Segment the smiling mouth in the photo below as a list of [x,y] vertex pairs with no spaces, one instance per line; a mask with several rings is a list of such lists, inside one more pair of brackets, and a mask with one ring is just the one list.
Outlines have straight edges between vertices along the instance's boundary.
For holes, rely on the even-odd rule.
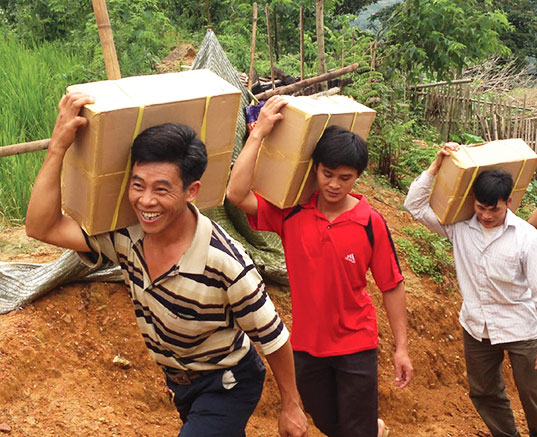
[[154,220],[162,215],[162,213],[140,211],[141,216],[146,220],[150,221],[153,220]]

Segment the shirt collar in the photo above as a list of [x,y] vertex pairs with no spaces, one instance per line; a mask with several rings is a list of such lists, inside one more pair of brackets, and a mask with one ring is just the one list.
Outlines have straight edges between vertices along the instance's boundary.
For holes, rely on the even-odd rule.
[[[350,210],[346,211],[336,218],[334,222],[349,220],[353,221],[364,226],[366,226],[369,221],[371,214],[371,208],[365,197],[362,194],[348,193],[353,197],[359,200],[359,202],[355,207]],[[323,217],[324,217],[317,207],[317,200],[319,193],[318,189],[306,204],[302,205],[304,209],[313,209],[315,213]]]

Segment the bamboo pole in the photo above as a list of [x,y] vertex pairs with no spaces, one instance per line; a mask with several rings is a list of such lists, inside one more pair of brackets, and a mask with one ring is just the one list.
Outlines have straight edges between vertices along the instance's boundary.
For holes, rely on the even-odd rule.
[[269,49],[270,65],[271,79],[272,87],[273,91],[275,89],[274,72],[273,52],[272,45],[271,35],[270,22],[270,7],[268,3],[267,3],[265,8],[266,16],[267,33]]
[[341,59],[341,68],[344,68],[345,64],[345,28],[343,25],[342,30],[342,40]]
[[120,70],[114,43],[113,36],[105,0],[92,0],[93,7],[97,23],[98,30],[103,52],[103,53],[108,80],[116,80],[121,78]]
[[252,33],[251,38],[250,62],[249,74],[248,79],[248,88],[251,92],[253,86],[254,64],[255,60],[256,40],[257,21],[258,17],[258,11],[257,2],[254,2],[253,7]]
[[[324,0],[315,0],[316,12],[316,34],[317,38],[318,60],[318,74],[321,75],[327,73],[326,62],[325,42],[324,33]],[[327,90],[327,84],[322,85],[322,90]]]
[[26,153],[47,149],[49,144],[50,139],[43,139],[45,140],[40,140],[12,145],[0,147],[0,157],[9,156]]
[[320,82],[326,81],[343,75],[349,73],[353,72],[359,68],[359,64],[355,63],[342,69],[334,70],[319,76],[303,80],[290,85],[285,86],[254,95],[259,100],[265,100],[269,98],[274,95],[278,95],[289,94],[313,84]]
[[304,26],[304,6],[300,6],[300,31],[299,29],[300,35],[300,63],[301,67],[300,78],[301,81],[304,80]]

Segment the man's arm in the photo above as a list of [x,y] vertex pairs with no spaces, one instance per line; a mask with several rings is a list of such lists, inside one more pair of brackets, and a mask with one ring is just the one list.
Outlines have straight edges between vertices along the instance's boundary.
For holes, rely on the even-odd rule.
[[529,218],[528,221],[530,224],[537,228],[537,208],[536,208]]
[[93,103],[93,98],[80,93],[71,93],[63,96],[58,106],[58,115],[45,160],[34,184],[26,216],[26,229],[27,235],[47,243],[62,247],[85,252],[90,251],[80,227],[72,217],[63,215],[61,207],[61,183],[60,178],[63,159],[66,152],[73,142],[78,128],[87,124],[87,120],[79,115],[80,111],[85,104]]
[[279,421],[279,432],[281,437],[297,437],[306,436],[307,428],[307,419],[300,406],[300,399],[296,385],[293,355],[289,340],[287,340],[283,346],[274,352],[265,356],[276,379],[281,397],[281,409]]
[[257,199],[251,188],[255,170],[255,166],[259,149],[264,138],[269,135],[276,123],[284,117],[279,112],[286,102],[281,96],[274,96],[269,99],[262,108],[258,119],[254,128],[250,134],[241,152],[237,158],[233,166],[226,192],[226,196],[230,201],[249,215],[256,215],[258,206]]
[[443,236],[447,236],[447,228],[439,222],[429,203],[429,199],[434,179],[439,171],[445,157],[449,155],[449,150],[457,150],[459,146],[455,143],[447,143],[437,154],[436,158],[430,165],[427,170],[422,173],[417,179],[413,181],[408,191],[404,204],[405,207],[415,219],[423,224],[430,230]]
[[396,387],[402,388],[407,386],[412,378],[413,368],[408,354],[407,333],[406,301],[404,284],[402,280],[396,287],[391,290],[382,293],[383,297],[383,302],[392,331],[394,337],[395,349],[394,359],[395,377],[395,383]]

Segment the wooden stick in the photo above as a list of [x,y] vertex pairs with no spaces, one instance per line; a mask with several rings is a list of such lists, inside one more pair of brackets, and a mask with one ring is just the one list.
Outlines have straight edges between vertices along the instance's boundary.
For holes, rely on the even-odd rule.
[[[325,74],[327,72],[326,63],[325,43],[324,34],[324,0],[315,0],[316,10],[316,33],[317,37],[318,59],[318,71],[319,75]],[[327,90],[327,86],[325,83],[322,89]]]
[[251,92],[253,86],[254,64],[255,60],[256,38],[256,31],[257,27],[258,11],[257,2],[254,2],[253,7],[253,17],[252,28],[251,45],[250,60],[250,64],[248,80],[248,88]]
[[345,28],[343,25],[342,30],[342,41],[341,60],[341,68],[344,68],[345,64]]
[[301,66],[300,81],[304,80],[304,6],[300,6],[300,62]]
[[92,0],[93,7],[97,23],[98,30],[103,52],[103,53],[108,80],[116,80],[121,78],[121,75],[115,47],[107,9],[105,0]]
[[43,139],[45,140],[40,140],[7,146],[0,147],[0,157],[10,156],[20,154],[42,150],[47,149],[50,139]]
[[274,95],[291,94],[296,91],[300,89],[304,88],[315,83],[326,81],[345,74],[353,72],[358,69],[359,65],[356,63],[342,69],[334,70],[319,76],[303,80],[287,86],[280,87],[276,89],[257,94],[254,96],[259,100],[266,100]]
[[267,3],[265,8],[266,16],[267,33],[269,49],[270,63],[271,79],[272,83],[272,87],[273,91],[275,89],[274,76],[274,72],[273,53],[271,36],[270,23],[270,7],[268,3]]

